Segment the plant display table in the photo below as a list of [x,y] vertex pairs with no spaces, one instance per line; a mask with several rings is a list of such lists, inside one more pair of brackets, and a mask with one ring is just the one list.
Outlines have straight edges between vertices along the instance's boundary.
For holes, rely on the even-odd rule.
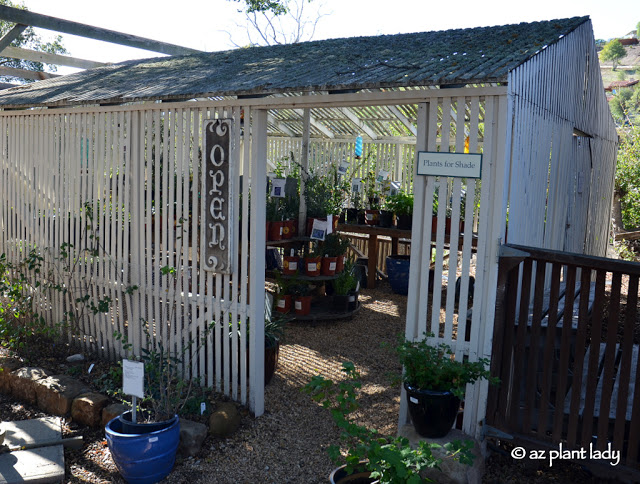
[[[400,238],[411,240],[412,230],[403,230],[395,228],[386,228],[368,225],[344,224],[339,224],[337,230],[342,233],[365,234],[369,236],[368,243],[368,271],[367,288],[374,288],[376,284],[376,275],[378,255],[378,236],[385,236],[390,237],[392,248],[391,253],[398,253],[398,242]],[[477,242],[477,237],[474,233],[472,240],[472,250],[475,250]],[[463,243],[463,234],[459,234],[458,247],[462,247]],[[450,237],[448,233],[445,236],[445,245],[450,245]],[[436,239],[436,233],[432,231],[432,244]]]

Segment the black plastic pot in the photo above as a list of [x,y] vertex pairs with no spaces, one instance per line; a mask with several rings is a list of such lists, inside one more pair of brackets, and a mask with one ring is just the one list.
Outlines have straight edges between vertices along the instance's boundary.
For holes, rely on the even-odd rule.
[[359,210],[357,213],[357,224],[362,225],[363,225],[366,223],[366,219],[365,212],[364,210]]
[[393,226],[393,212],[386,210],[380,210],[378,224],[378,226],[385,228],[389,228]]
[[378,483],[381,481],[370,477],[371,472],[365,469],[363,462],[362,469],[356,469],[352,474],[348,474],[344,465],[335,469],[329,476],[329,480],[331,484],[373,484]]
[[349,307],[349,295],[341,295],[333,294],[333,306],[335,311],[342,312],[347,312]]
[[460,401],[451,391],[442,391],[424,390],[412,387],[405,383],[404,386],[407,393],[408,401],[408,408],[411,419],[415,429],[421,436],[431,438],[440,438],[446,436],[451,429],[457,416],[460,405]]
[[265,385],[269,384],[275,372],[277,365],[279,354],[279,342],[275,342],[275,344],[269,345],[268,342],[265,342],[265,354],[264,352],[265,360]]
[[407,230],[411,230],[412,228],[412,215],[396,215],[397,227],[398,229]]
[[358,223],[358,210],[354,208],[348,208],[346,211],[346,223],[350,224],[354,224]]
[[354,311],[357,309],[358,303],[359,291],[350,291],[348,295],[348,311]]

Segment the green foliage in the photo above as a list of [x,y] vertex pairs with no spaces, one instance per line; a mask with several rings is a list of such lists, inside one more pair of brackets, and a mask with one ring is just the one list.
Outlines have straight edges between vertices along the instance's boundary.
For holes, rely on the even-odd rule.
[[182,412],[184,407],[191,398],[193,386],[198,380],[187,380],[183,378],[183,355],[188,354],[194,359],[198,352],[204,345],[215,324],[213,321],[202,333],[199,338],[199,344],[190,339],[179,351],[172,351],[164,345],[162,341],[153,339],[150,331],[148,322],[142,321],[143,332],[145,337],[140,357],[134,357],[132,353],[132,346],[127,337],[118,331],[114,332],[114,337],[123,344],[123,349],[129,353],[129,358],[144,362],[145,397],[140,405],[150,410],[150,415],[142,414],[147,420],[158,421],[165,421]]
[[6,348],[19,352],[28,358],[30,353],[29,349],[33,349],[34,345],[46,346],[56,342],[60,339],[61,333],[58,325],[49,326],[44,318],[38,311],[37,295],[43,289],[40,277],[42,271],[43,259],[33,248],[23,260],[16,263],[8,261],[5,253],[0,255],[0,344]]
[[[433,455],[432,450],[441,446],[423,441],[415,448],[411,448],[407,439],[402,437],[391,438],[380,435],[376,430],[357,424],[352,414],[359,408],[357,393],[361,387],[360,376],[352,362],[344,362],[342,366],[346,379],[336,383],[319,375],[313,377],[303,390],[330,412],[335,423],[341,431],[341,439],[347,447],[346,465],[349,474],[360,468],[360,462],[366,460],[366,467],[371,473],[371,477],[379,479],[381,483],[389,483],[396,484],[429,482],[420,477],[420,471],[429,468],[438,468],[443,461]],[[457,459],[467,465],[473,464],[472,442],[454,441],[444,447],[447,452],[447,458]],[[336,464],[340,464],[340,447],[332,444],[327,451]]]
[[284,15],[287,11],[287,4],[286,0],[232,0],[236,2],[244,3],[244,9],[247,13],[262,12],[270,12],[276,15]]
[[613,70],[615,70],[617,66],[618,61],[623,58],[626,54],[626,50],[625,48],[618,39],[613,39],[604,46],[600,53],[600,59],[604,61],[613,61]]
[[627,88],[617,89],[609,104],[611,112],[615,120],[618,125],[628,125],[633,124],[633,121],[640,111],[640,87],[636,86],[636,89]]
[[448,345],[442,344],[435,346],[428,344],[426,339],[415,341],[406,340],[401,336],[399,345],[396,349],[400,361],[404,368],[404,382],[410,386],[425,390],[450,391],[460,399],[464,398],[465,386],[480,379],[487,379],[492,383],[498,383],[497,379],[490,377],[490,373],[486,368],[489,364],[488,359],[480,359],[474,362],[468,360],[458,361],[454,359],[454,353]]
[[[55,54],[64,54],[68,53],[62,43],[62,36],[58,35],[50,42],[43,42],[41,37],[35,33],[33,27],[29,26],[15,39],[11,42],[10,46]],[[39,62],[3,57],[0,56],[0,64],[6,67],[16,68],[34,71],[44,71],[44,64]],[[14,27],[14,23],[4,20],[0,20],[0,37],[4,36]],[[7,0],[0,0],[0,5],[27,10],[26,6]],[[14,81],[12,77],[0,76],[0,80],[4,82]],[[47,65],[50,71],[55,72],[58,66],[52,65]],[[35,82],[32,80],[26,80],[23,82]]]
[[640,126],[635,126],[620,132],[620,141],[615,178],[615,189],[619,194],[621,198],[621,203],[622,219],[624,227],[629,228],[640,227]]
[[337,257],[346,253],[350,246],[350,242],[348,238],[338,233],[333,232],[326,235],[324,240],[321,245],[320,250],[322,254],[331,257]]
[[270,318],[265,318],[264,328],[265,344],[268,346],[272,346],[279,342],[283,342],[285,335],[285,331],[286,323],[292,319],[277,312],[272,313]]
[[357,284],[357,279],[354,273],[354,265],[352,261],[348,260],[345,264],[344,270],[332,281],[332,284],[336,295],[343,296],[348,295],[350,291],[356,290]]
[[386,200],[386,207],[397,215],[412,215],[413,209],[414,198],[412,193],[407,193],[402,190],[396,194],[388,196]]

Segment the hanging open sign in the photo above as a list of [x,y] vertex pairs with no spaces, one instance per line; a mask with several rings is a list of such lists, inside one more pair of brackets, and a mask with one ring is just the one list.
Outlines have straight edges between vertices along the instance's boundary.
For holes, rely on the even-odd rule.
[[230,248],[233,242],[232,224],[233,219],[232,188],[233,171],[230,158],[232,119],[204,120],[204,145],[203,176],[205,208],[204,225],[205,238],[204,257],[204,270],[226,274],[232,273],[232,261]]

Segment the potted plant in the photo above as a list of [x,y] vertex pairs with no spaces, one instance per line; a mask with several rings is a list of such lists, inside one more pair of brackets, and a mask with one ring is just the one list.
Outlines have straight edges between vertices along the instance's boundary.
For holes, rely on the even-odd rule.
[[293,306],[293,296],[291,292],[291,288],[293,285],[293,281],[282,278],[281,274],[277,271],[275,271],[276,287],[275,309],[279,312],[285,314],[290,312]]
[[[416,448],[412,448],[406,438],[402,437],[391,438],[382,436],[375,430],[358,424],[353,416],[354,412],[358,409],[357,392],[361,387],[358,374],[352,362],[345,362],[341,367],[347,379],[337,384],[319,375],[314,377],[304,388],[305,392],[330,412],[336,424],[341,429],[341,438],[346,446],[346,463],[331,473],[330,482],[344,484],[348,482],[375,483],[373,482],[388,483],[424,482],[420,475],[422,469],[438,467],[442,460],[433,456],[432,449],[442,447],[437,444],[421,441]],[[454,441],[444,446],[447,458],[456,459],[465,464],[472,465],[474,456],[471,452],[473,445],[470,441]],[[336,464],[341,462],[340,446],[332,445],[327,451]],[[362,480],[354,480],[355,476]]]
[[349,298],[354,294],[349,294],[357,288],[357,282],[358,282],[353,270],[353,265],[349,262],[345,265],[345,269],[339,274],[337,278],[332,281],[332,285],[334,293],[333,298],[334,307],[337,311],[344,312],[348,311],[349,307]]
[[300,283],[292,286],[291,291],[293,293],[294,301],[294,307],[296,315],[302,316],[309,315],[311,308],[312,297],[310,294],[310,286],[304,283]]
[[410,230],[412,226],[413,206],[414,201],[413,194],[401,190],[396,194],[388,196],[386,200],[386,206],[395,214],[396,220],[397,229]]
[[316,243],[314,243],[312,248],[304,259],[304,268],[306,276],[314,277],[320,275],[322,265],[321,258],[322,260],[321,254]]
[[401,342],[396,349],[400,361],[404,367],[404,387],[407,393],[409,414],[416,430],[422,437],[437,438],[446,436],[456,419],[466,385],[485,378],[492,383],[497,383],[497,379],[491,377],[487,368],[489,361],[483,358],[473,362],[466,360],[458,361],[450,347],[445,344],[431,346],[425,338],[415,342],[401,337]]
[[367,188],[368,209],[365,210],[365,223],[368,225],[378,225],[380,212],[380,194],[378,190],[374,172],[371,170],[366,178]]
[[272,241],[277,241],[283,239],[283,233],[284,223],[282,220],[280,204],[277,198],[272,197],[267,193],[266,207],[267,227],[268,225],[267,238]]
[[289,318],[278,314],[271,314],[270,317],[265,317],[264,329],[265,341],[265,350],[264,354],[265,360],[265,385],[269,384],[276,370],[279,357],[279,351],[280,343],[284,340],[285,326]]
[[[140,412],[135,408],[109,421],[105,427],[106,439],[113,459],[121,475],[129,482],[148,484],[158,482],[168,475],[173,467],[180,436],[180,423],[178,414],[190,398],[193,382],[182,379],[182,355],[191,353],[194,342],[187,343],[178,354],[169,350],[160,342],[154,343],[147,323],[143,327],[146,345],[140,349],[142,354],[140,358],[144,365],[145,397],[140,406]],[[132,346],[123,335],[116,331],[115,337],[123,342],[123,348],[128,352]],[[202,333],[199,341],[205,341],[214,323]],[[133,410],[139,418],[133,423]],[[199,345],[196,352],[203,346]]]
[[336,257],[336,264],[335,273],[341,273],[344,267],[347,251],[350,246],[350,242],[348,238],[336,232],[326,235],[325,239],[322,244],[322,252],[331,257]]
[[300,258],[296,254],[295,249],[290,249],[290,255],[283,256],[283,274],[288,275],[294,275],[298,273],[299,269]]

